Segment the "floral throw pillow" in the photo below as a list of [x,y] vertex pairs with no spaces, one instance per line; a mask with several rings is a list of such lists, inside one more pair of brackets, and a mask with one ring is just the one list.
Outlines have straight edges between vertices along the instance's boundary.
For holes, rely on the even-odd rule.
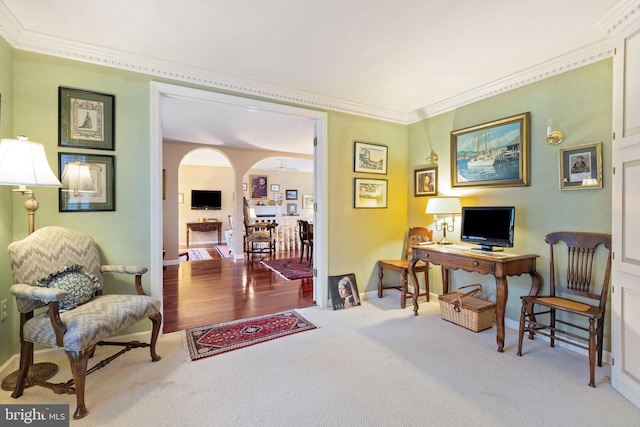
[[91,274],[82,272],[84,266],[76,264],[65,266],[60,270],[51,274],[44,278],[38,280],[35,284],[36,286],[62,289],[67,291],[67,295],[59,304],[60,311],[65,311],[70,310],[90,300],[93,296],[96,290],[100,289],[100,281],[96,276]]

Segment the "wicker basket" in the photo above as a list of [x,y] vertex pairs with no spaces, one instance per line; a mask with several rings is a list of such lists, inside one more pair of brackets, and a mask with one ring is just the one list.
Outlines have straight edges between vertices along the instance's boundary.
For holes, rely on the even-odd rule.
[[[438,296],[442,318],[476,332],[478,332],[492,327],[496,320],[495,310],[496,304],[490,301],[486,301],[482,299],[482,285],[478,284],[462,286],[454,292]],[[469,288],[474,288],[465,292],[461,291]]]

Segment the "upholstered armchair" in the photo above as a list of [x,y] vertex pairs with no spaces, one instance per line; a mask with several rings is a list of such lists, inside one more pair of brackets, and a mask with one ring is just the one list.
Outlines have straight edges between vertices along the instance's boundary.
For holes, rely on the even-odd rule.
[[[12,397],[17,398],[24,394],[25,388],[35,385],[47,387],[57,394],[76,394],[77,406],[73,418],[81,418],[88,414],[84,399],[86,376],[133,348],[149,347],[152,362],[160,360],[155,349],[161,321],[160,300],[144,295],[140,277],[148,270],[143,267],[129,266],[101,265],[97,247],[90,236],[61,227],[50,226],[39,229],[24,239],[9,245],[9,256],[15,284],[11,288],[11,293],[17,298],[17,308],[20,314],[20,330],[21,348],[20,365]],[[33,344],[64,349],[71,366],[72,379],[65,383],[54,384],[34,377],[33,358]],[[103,340],[146,318],[152,321],[151,343],[131,342],[107,342]],[[136,294],[102,294],[103,283],[102,274],[117,274],[133,275]],[[88,362],[98,345],[124,346],[119,352],[87,369]]]

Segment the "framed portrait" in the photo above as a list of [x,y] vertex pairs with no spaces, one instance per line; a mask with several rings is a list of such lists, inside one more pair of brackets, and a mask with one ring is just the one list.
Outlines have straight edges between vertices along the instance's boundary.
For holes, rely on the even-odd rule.
[[354,178],[354,208],[387,208],[387,188],[388,184],[387,180],[381,179],[372,179]]
[[114,150],[115,146],[114,120],[115,114],[115,96],[64,87],[59,87],[59,140],[58,145],[62,147],[72,147],[108,150]]
[[302,209],[313,209],[314,199],[313,195],[303,195],[302,198]]
[[99,155],[76,153],[67,153],[59,152],[59,177],[63,186],[59,191],[59,212],[115,211],[115,158],[111,155]]
[[602,165],[601,142],[596,142],[567,148],[559,150],[560,180],[560,190],[587,189],[593,189],[602,188]]
[[379,174],[387,174],[388,148],[387,146],[369,143],[354,141],[354,171]]
[[331,298],[333,310],[345,309],[361,305],[355,274],[351,273],[342,275],[330,276],[328,278]]
[[297,203],[288,203],[287,206],[287,214],[290,215],[296,215],[298,214],[297,209]]
[[286,201],[287,200],[298,200],[298,192],[297,190],[293,190],[287,189],[285,192]]
[[475,187],[479,186],[496,187],[529,186],[529,168],[530,112],[521,114],[451,132],[451,177],[452,187]]
[[429,168],[418,169],[414,171],[414,196],[433,196],[437,195],[437,166],[427,167]]
[[251,199],[267,199],[268,195],[268,176],[264,175],[250,175],[251,187]]

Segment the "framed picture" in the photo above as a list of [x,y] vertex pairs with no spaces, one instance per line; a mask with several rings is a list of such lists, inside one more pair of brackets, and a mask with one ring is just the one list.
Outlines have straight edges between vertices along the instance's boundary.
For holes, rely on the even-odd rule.
[[278,202],[279,201],[281,202],[283,199],[283,194],[281,193],[274,193],[274,201]]
[[429,168],[418,169],[414,171],[414,196],[433,196],[437,195],[437,166],[427,167]]
[[302,209],[313,209],[314,199],[313,195],[303,195],[302,198]]
[[59,177],[63,186],[59,191],[59,212],[115,211],[115,157],[111,155],[99,155],[76,153],[67,153],[59,152]]
[[178,204],[184,204],[184,193],[178,193]]
[[529,186],[529,168],[530,112],[522,114],[451,132],[451,177],[452,187],[474,187],[479,186],[496,187]]
[[355,274],[351,273],[347,274],[334,276],[329,276],[329,285],[332,304],[334,310],[349,308],[361,305]]
[[115,115],[115,103],[113,95],[104,94],[69,88],[59,87],[59,141],[58,145],[62,147],[74,147],[107,150],[114,150],[115,144],[114,119]]
[[270,188],[272,192],[279,192],[280,190],[280,185],[278,184],[271,184]]
[[243,191],[247,191],[248,190],[248,186],[247,183],[243,183],[242,186]]
[[387,208],[387,180],[381,179],[370,179],[354,178],[354,208]]
[[354,171],[379,174],[387,174],[387,169],[388,147],[381,145],[354,141]]
[[285,191],[286,199],[287,200],[298,200],[298,191],[296,190],[289,190],[289,189]]
[[298,214],[297,209],[297,203],[288,203],[287,206],[287,214],[290,215],[296,215]]
[[268,177],[265,175],[250,175],[251,185],[251,198],[256,199],[267,199]]
[[591,189],[602,188],[602,165],[601,142],[593,143],[571,147],[559,150],[560,180],[560,190]]

